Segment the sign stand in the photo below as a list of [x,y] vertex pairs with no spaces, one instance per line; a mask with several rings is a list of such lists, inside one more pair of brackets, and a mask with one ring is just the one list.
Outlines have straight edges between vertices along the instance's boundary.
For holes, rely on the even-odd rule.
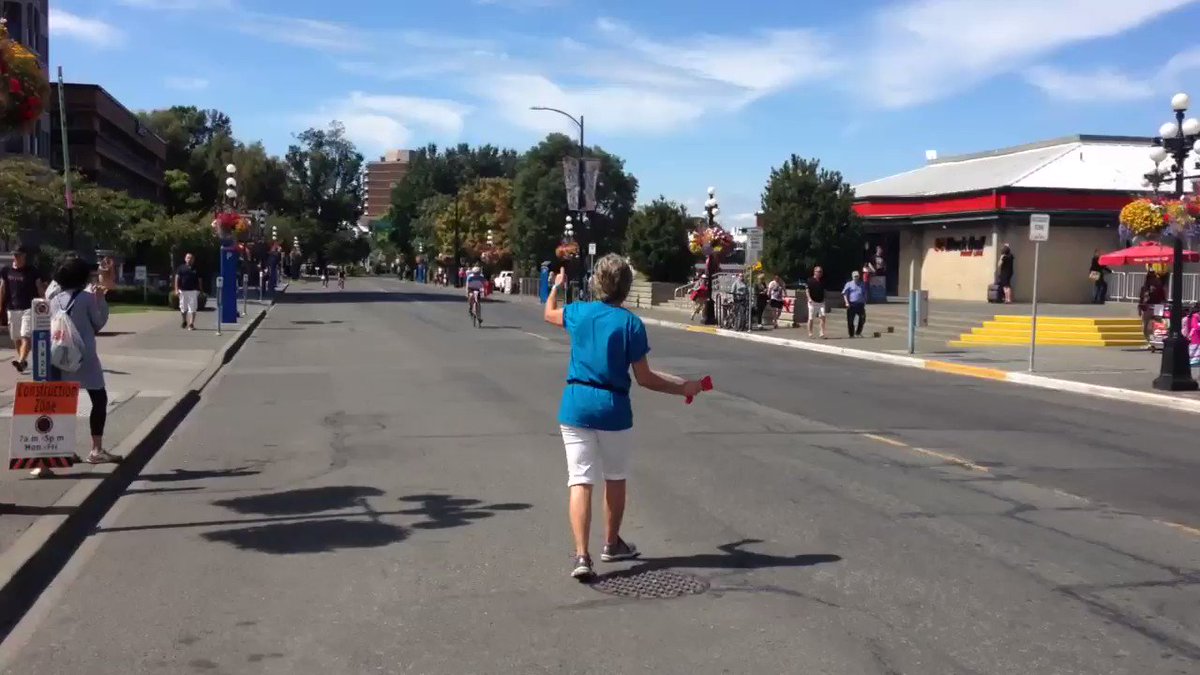
[[917,312],[916,304],[917,302],[917,295],[915,283],[915,259],[910,261],[909,286],[908,327],[908,352],[910,355],[915,353],[916,349]]
[[79,390],[78,382],[50,382],[50,333],[51,315],[49,303],[43,299],[34,299],[31,309],[33,324],[33,382],[21,382],[17,383],[11,427],[9,454],[9,470],[44,468],[69,468],[79,460],[73,450],[76,437],[76,418]]
[[148,271],[146,266],[135,266],[135,272],[134,276],[135,280],[142,282],[143,290],[143,304],[148,304]]
[[1033,289],[1031,315],[1031,336],[1028,371],[1033,373],[1035,368],[1036,344],[1038,309],[1038,282],[1040,262],[1040,246],[1042,242],[1048,241],[1050,218],[1049,214],[1031,214],[1029,238],[1034,244],[1034,260]]

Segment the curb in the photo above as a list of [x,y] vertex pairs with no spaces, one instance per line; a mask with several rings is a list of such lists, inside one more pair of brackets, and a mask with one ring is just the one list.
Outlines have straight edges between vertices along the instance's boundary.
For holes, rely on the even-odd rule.
[[239,351],[271,309],[272,305],[258,311],[245,328],[232,337],[214,355],[207,366],[193,378],[185,391],[165,401],[123,441],[113,451],[125,458],[120,464],[96,466],[88,473],[102,478],[78,482],[39,518],[6,550],[0,553],[0,637],[7,637],[101,517],[105,514],[201,399],[201,393],[220,371]]
[[749,334],[705,326],[697,326],[642,316],[643,323],[650,325],[771,345],[892,365],[928,370],[941,373],[991,380],[1124,402],[1128,402],[1185,412],[1200,413],[1200,400],[1178,398],[1166,395],[1048,377],[1024,372],[1016,372],[916,357],[896,355],[753,334]]

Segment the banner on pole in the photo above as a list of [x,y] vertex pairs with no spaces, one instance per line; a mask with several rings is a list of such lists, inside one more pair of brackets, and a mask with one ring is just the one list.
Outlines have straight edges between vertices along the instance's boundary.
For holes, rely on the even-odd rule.
[[[597,208],[597,200],[596,196],[601,165],[601,160],[597,158],[587,158],[583,160],[584,196],[584,202],[582,210],[594,212]],[[566,191],[568,210],[575,211],[580,210],[579,197],[580,158],[568,157],[563,159],[564,184]]]

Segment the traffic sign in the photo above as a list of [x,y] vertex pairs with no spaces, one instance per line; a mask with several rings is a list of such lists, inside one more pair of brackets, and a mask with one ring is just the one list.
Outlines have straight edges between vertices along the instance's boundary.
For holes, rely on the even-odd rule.
[[593,256],[596,255],[597,250],[597,246],[595,242],[591,242],[588,246],[588,254]]
[[747,233],[746,248],[748,254],[751,251],[761,253],[763,246],[763,230],[757,227],[747,229],[746,235]]
[[1029,240],[1035,242],[1043,242],[1048,241],[1049,236],[1050,220],[1049,214],[1030,214],[1030,225]]
[[224,279],[221,275],[216,278],[216,288],[218,289],[222,289],[224,285]]
[[76,420],[78,409],[79,384],[72,382],[18,382],[16,390],[11,427],[9,457],[9,469],[70,466],[75,462]]
[[135,267],[134,277],[135,281],[143,282],[148,279],[148,273],[147,266],[140,265]]
[[32,328],[33,379],[38,382],[48,380],[50,367],[49,360],[50,344],[51,312],[49,302],[43,299],[35,299],[31,305]]

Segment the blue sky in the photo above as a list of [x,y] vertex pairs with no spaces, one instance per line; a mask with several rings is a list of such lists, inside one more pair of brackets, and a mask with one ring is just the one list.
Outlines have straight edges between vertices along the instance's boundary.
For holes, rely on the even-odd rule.
[[238,136],[282,153],[296,131],[339,118],[368,157],[390,148],[463,141],[526,148],[550,131],[568,130],[554,114],[529,112],[531,104],[557,107],[585,115],[591,141],[621,156],[640,181],[642,202],[661,194],[699,210],[707,185],[716,185],[726,219],[740,226],[756,208],[768,172],[792,154],[817,157],[855,183],[919,166],[928,148],[950,155],[1078,133],[1150,135],[1169,117],[1169,96],[1179,89],[1200,97],[1199,0],[844,0],[840,3],[772,0],[437,0],[51,0],[51,66],[64,66],[67,81],[99,83],[134,110],[187,103],[229,112]]

